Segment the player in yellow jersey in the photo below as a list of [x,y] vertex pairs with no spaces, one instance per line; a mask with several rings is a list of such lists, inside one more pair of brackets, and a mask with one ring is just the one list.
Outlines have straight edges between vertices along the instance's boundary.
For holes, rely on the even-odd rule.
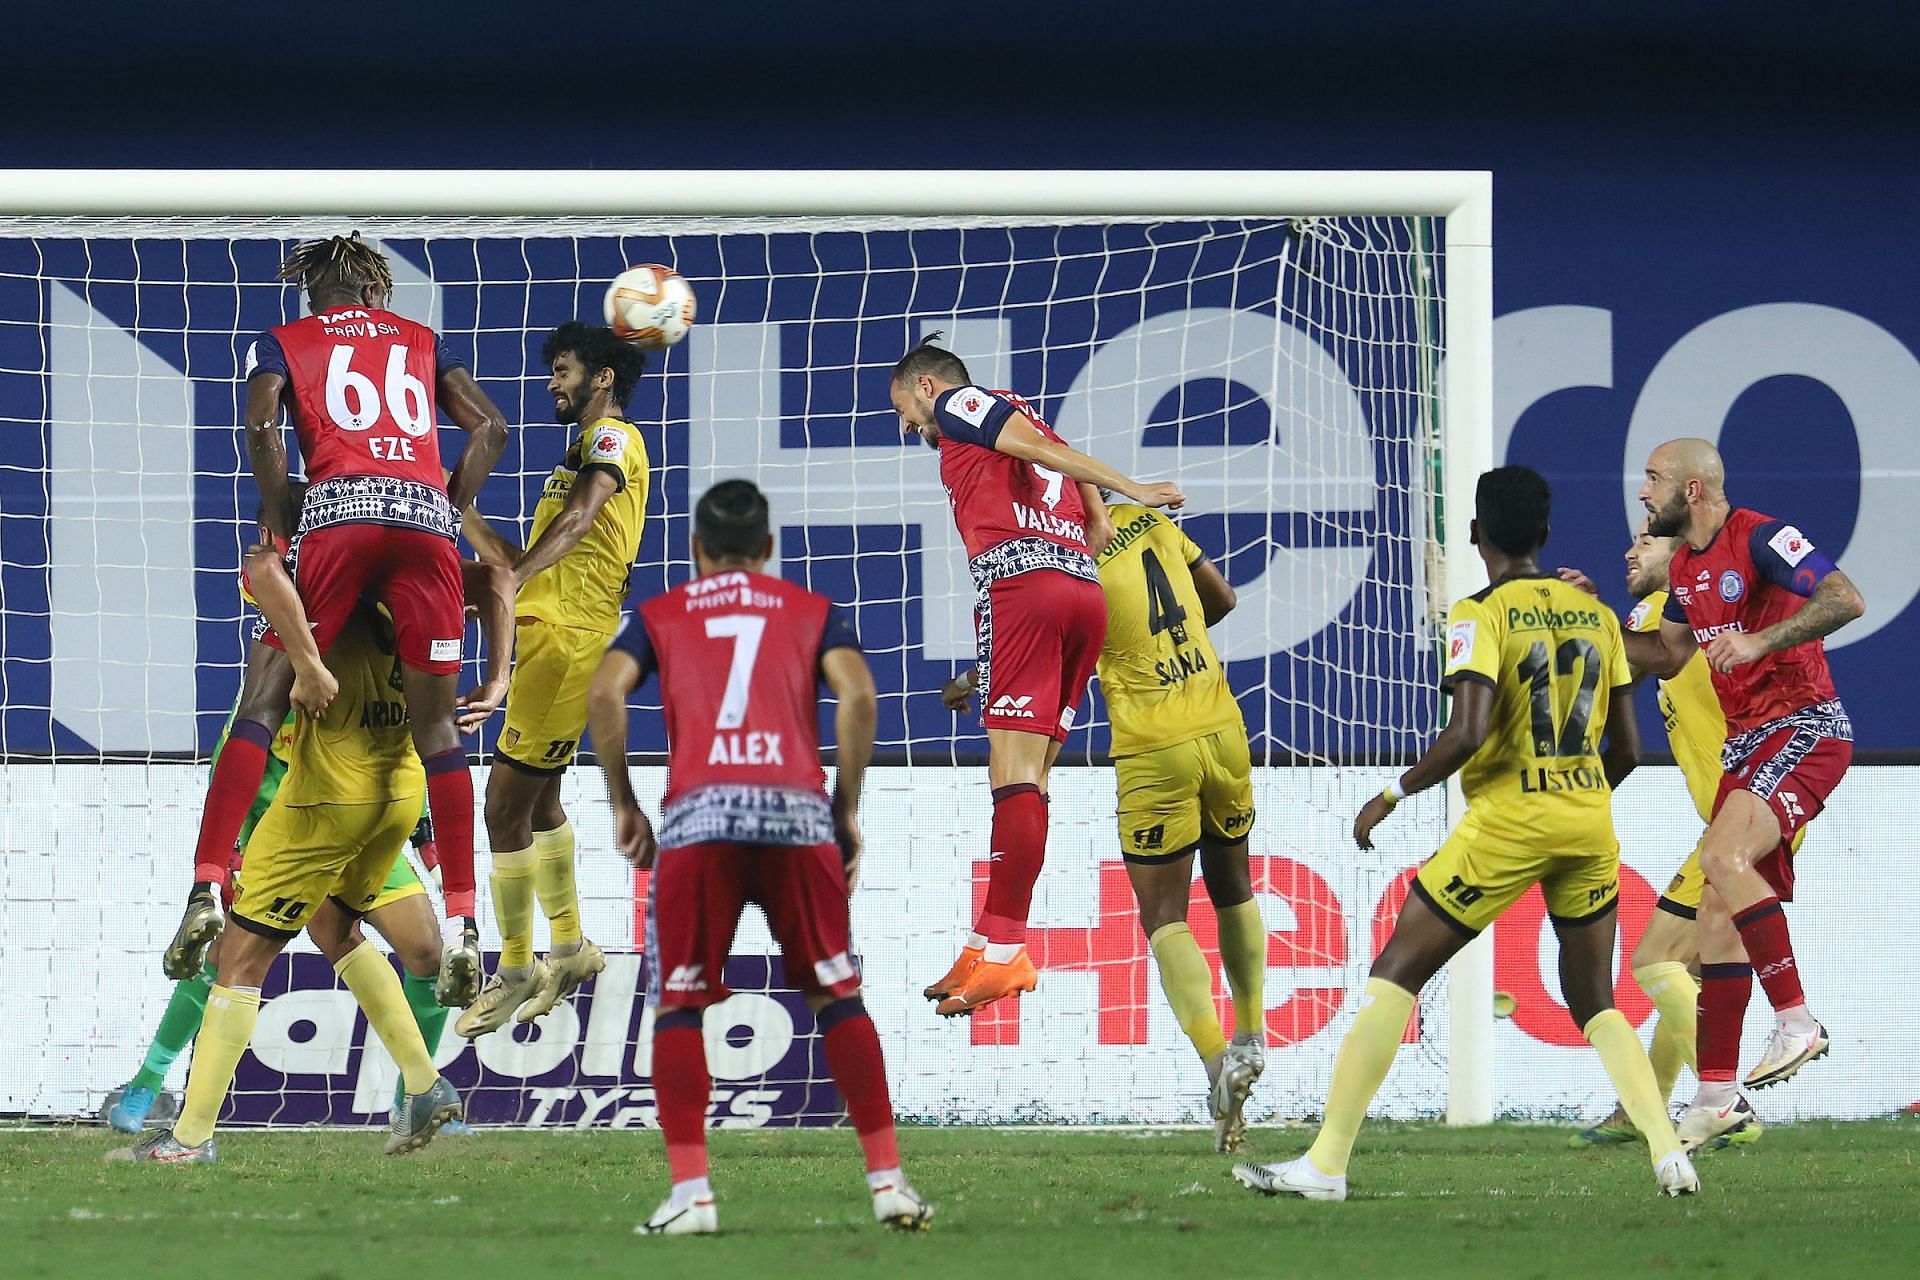
[[[1683,1064],[1696,1069],[1697,978],[1693,972],[1701,953],[1695,924],[1705,882],[1700,859],[1704,834],[1669,884],[1632,953],[1631,967],[1636,980],[1654,1004],[1658,1017],[1649,1053],[1662,1097],[1669,1096]],[[1721,755],[1727,735],[1725,719],[1704,654],[1696,654],[1673,679],[1658,681],[1658,702],[1671,749],[1702,823],[1709,823],[1723,773]],[[1669,589],[1668,569],[1677,539],[1651,535],[1644,523],[1625,555],[1628,591],[1638,602],[1627,619],[1629,630],[1657,632]],[[1608,1118],[1570,1139],[1575,1147],[1631,1141],[1639,1136],[1619,1107]],[[1733,1128],[1717,1136],[1714,1145],[1751,1143],[1761,1136],[1762,1126],[1749,1110]],[[1591,580],[1577,570],[1561,568],[1561,579],[1597,595]],[[1794,837],[1790,848],[1797,853],[1805,833],[1804,826]]]
[[[650,483],[650,460],[638,429],[621,415],[645,367],[645,356],[604,327],[568,322],[551,333],[542,350],[558,422],[575,429],[563,458],[548,478],[534,514],[531,541],[524,550],[512,545],[469,508],[464,529],[483,560],[511,567],[517,580],[515,663],[503,727],[495,750],[485,798],[485,817],[492,854],[491,890],[503,939],[498,971],[455,1025],[460,1035],[473,1037],[494,1031],[518,1011],[521,1023],[536,1019],[605,965],[601,950],[582,936],[574,867],[575,836],[561,803],[560,784],[587,721],[588,687],[618,623],[643,528]],[[551,951],[537,962],[532,954],[533,902],[536,894],[551,926]]]
[[1235,1177],[1254,1191],[1320,1200],[1344,1200],[1348,1159],[1366,1110],[1391,1065],[1420,991],[1441,966],[1537,882],[1543,891],[1559,945],[1562,994],[1649,1147],[1659,1190],[1668,1195],[1694,1194],[1700,1183],[1669,1118],[1638,1036],[1612,1003],[1619,859],[1610,792],[1636,765],[1639,738],[1619,621],[1589,596],[1539,569],[1538,555],[1549,534],[1550,492],[1537,472],[1510,465],[1480,476],[1471,534],[1492,585],[1454,604],[1449,614],[1443,685],[1453,696],[1449,722],[1415,765],[1364,806],[1353,825],[1357,845],[1372,849],[1371,832],[1402,799],[1459,773],[1468,809],[1440,850],[1421,867],[1387,944],[1372,966],[1365,997],[1340,1048],[1319,1134],[1307,1154],[1285,1164],[1236,1166]]
[[[461,1104],[451,1085],[439,1075],[400,983],[389,963],[362,935],[358,922],[368,912],[414,893],[390,883],[396,860],[421,816],[427,775],[415,749],[390,617],[362,601],[323,658],[339,690],[320,717],[300,719],[295,728],[287,773],[250,840],[229,917],[236,927],[224,935],[179,1118],[171,1128],[109,1158],[170,1164],[214,1161],[214,1123],[258,1017],[261,984],[274,957],[306,926],[401,1070],[404,1098],[394,1111],[386,1152],[397,1155],[426,1145],[443,1125],[461,1117]],[[297,635],[307,623],[278,551],[265,545],[250,553],[247,566],[255,594],[271,625]],[[493,679],[505,676],[505,582],[497,587],[498,608],[483,610]],[[504,574],[475,565],[469,583]]]
[[[1108,628],[1096,668],[1111,719],[1111,748],[1118,789],[1117,823],[1122,854],[1168,1002],[1206,1067],[1217,1150],[1232,1150],[1244,1137],[1243,1107],[1264,1066],[1264,984],[1268,941],[1250,881],[1247,842],[1254,818],[1250,753],[1245,723],[1206,631],[1236,604],[1234,589],[1204,553],[1166,515],[1135,504],[1108,507],[1113,537],[1095,558],[1108,612]],[[1221,955],[1237,1024],[1229,1043],[1212,1002],[1213,974],[1187,923],[1195,851],[1216,917]],[[949,709],[963,710],[974,685],[970,670],[942,691]]]

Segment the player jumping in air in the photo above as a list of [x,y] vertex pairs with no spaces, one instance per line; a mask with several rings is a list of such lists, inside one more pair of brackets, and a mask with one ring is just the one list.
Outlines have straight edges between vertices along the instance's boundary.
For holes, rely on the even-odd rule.
[[[338,628],[326,659],[339,687],[322,716],[297,721],[287,775],[253,835],[235,886],[230,918],[237,927],[223,937],[180,1115],[174,1125],[109,1158],[158,1163],[214,1162],[214,1125],[258,1016],[262,983],[274,958],[304,927],[352,994],[401,1071],[402,1098],[395,1107],[386,1152],[395,1155],[425,1146],[442,1126],[461,1117],[459,1097],[438,1071],[406,996],[387,959],[362,936],[357,921],[381,903],[407,837],[418,823],[428,779],[409,734],[404,665],[387,612],[364,602]],[[248,579],[270,624],[290,635],[307,625],[276,546],[262,545],[248,557]],[[497,587],[500,607],[485,609],[491,650],[504,653],[505,585]]]
[[1362,808],[1353,830],[1359,848],[1372,849],[1371,832],[1402,799],[1460,772],[1468,809],[1446,842],[1420,869],[1387,944],[1376,959],[1355,1020],[1341,1044],[1319,1134],[1307,1154],[1288,1163],[1236,1166],[1235,1177],[1256,1192],[1343,1201],[1350,1151],[1368,1107],[1391,1065],[1420,991],[1439,969],[1537,882],[1543,892],[1559,944],[1562,994],[1575,1021],[1598,1053],[1630,1117],[1649,1145],[1659,1190],[1669,1196],[1695,1193],[1699,1180],[1667,1115],[1640,1039],[1612,1001],[1619,858],[1610,791],[1637,763],[1638,741],[1630,677],[1617,618],[1588,595],[1540,570],[1537,555],[1548,539],[1550,496],[1545,480],[1528,468],[1504,466],[1479,477],[1472,534],[1492,585],[1450,609],[1444,683],[1453,696],[1449,722],[1418,762]]
[[1178,508],[1185,498],[1172,483],[1140,484],[1065,444],[1022,397],[973,385],[963,361],[933,343],[936,333],[902,357],[892,371],[891,400],[906,429],[940,450],[940,475],[950,497],[976,591],[977,662],[993,802],[988,885],[982,911],[951,970],[923,992],[942,1016],[967,1015],[1007,995],[1035,989],[1038,974],[1025,948],[1027,917],[1047,846],[1049,772],[1070,730],[1105,635],[1107,610],[1089,545],[1103,549],[1113,534],[1098,489],[1115,491],[1144,506]]
[[[692,547],[697,577],[641,605],[609,648],[591,686],[590,723],[595,743],[626,743],[627,697],[657,671],[669,743],[669,780],[658,837],[635,800],[623,749],[601,748],[619,848],[637,866],[654,868],[646,906],[648,1005],[654,1010],[653,1079],[673,1182],[671,1195],[638,1230],[643,1234],[705,1234],[718,1230],[704,1135],[710,1087],[702,1030],[702,1011],[729,996],[723,972],[741,910],[758,901],[782,950],[784,973],[817,1016],[829,1067],[865,1153],[873,1212],[887,1226],[924,1228],[934,1211],[903,1179],[880,1041],[861,998],[861,976],[851,954],[848,891],[862,846],[856,811],[875,732],[876,692],[850,617],[821,596],[760,572],[773,551],[766,498],[751,482],[733,479],[714,486],[695,505]],[[822,680],[836,697],[837,786],[829,801],[819,757],[818,706]]]
[[1751,1124],[1751,1111],[1736,1083],[1741,1026],[1756,975],[1776,1013],[1776,1026],[1765,1051],[1743,1083],[1754,1090],[1780,1083],[1829,1051],[1828,1034],[1807,1007],[1782,903],[1793,895],[1791,841],[1822,808],[1852,759],[1852,727],[1833,685],[1822,640],[1864,612],[1864,600],[1846,575],[1795,526],[1728,503],[1723,461],[1711,442],[1679,438],[1660,445],[1650,456],[1639,495],[1649,514],[1648,533],[1679,539],[1668,568],[1671,590],[1658,631],[1627,636],[1629,660],[1664,680],[1674,678],[1703,650],[1727,725],[1722,772],[1699,856],[1706,883],[1697,921],[1702,976],[1698,1018],[1698,1091],[1679,1128],[1690,1149]]
[[[441,855],[449,932],[439,996],[447,1004],[469,1004],[477,993],[480,961],[474,917],[472,785],[455,717],[459,706],[489,713],[504,694],[504,683],[456,698],[463,627],[457,512],[472,499],[504,447],[507,428],[497,408],[431,330],[385,309],[393,281],[386,258],[356,235],[307,242],[294,249],[279,273],[305,287],[310,315],[261,334],[249,347],[245,364],[247,444],[269,531],[279,540],[295,535],[281,411],[291,414],[311,488],[298,524],[297,589],[311,623],[311,641],[269,633],[250,653],[239,706],[210,784],[196,849],[195,885],[163,967],[174,978],[191,977],[222,923],[213,894],[265,771],[268,745],[292,704],[315,713],[324,708],[331,679],[318,661],[368,593],[388,607],[392,615],[415,746],[425,766],[428,803]],[[436,409],[442,409],[470,437],[448,481],[440,466]],[[265,651],[293,644],[285,663]]]
[[[375,901],[367,909],[364,920],[390,944],[403,966],[402,991],[430,1055],[436,1051],[448,1013],[432,994],[441,959],[439,930],[424,886],[404,853],[398,853]],[[176,1112],[173,1098],[163,1090],[168,1069],[200,1029],[211,986],[217,974],[217,941],[199,974],[177,982],[138,1073],[123,1087],[111,1092],[101,1108],[104,1120],[121,1133],[138,1133],[151,1122],[166,1123]],[[489,646],[489,661],[504,671],[512,613],[510,577],[500,570],[463,561],[467,600],[483,614],[482,631],[503,643]],[[273,741],[262,786],[245,819],[235,848],[232,870],[237,875],[251,834],[269,809],[286,774],[299,717],[290,713]],[[317,909],[310,927],[317,936],[344,935],[354,922],[347,918],[335,919],[342,909],[330,899]],[[429,822],[423,813],[410,840],[429,868],[438,864]],[[271,595],[277,585],[285,594],[284,606],[297,608],[297,598],[284,575],[267,575],[260,587]],[[305,486],[295,483],[291,497],[296,511],[300,508]],[[242,597],[253,604],[252,584],[243,574]],[[227,737],[224,729],[214,751],[216,764]],[[261,529],[261,545],[271,545],[271,537]]]
[[[1243,1107],[1264,1066],[1264,988],[1268,940],[1250,880],[1247,843],[1254,819],[1250,754],[1245,723],[1206,630],[1234,608],[1236,593],[1210,559],[1169,519],[1145,508],[1121,503],[1108,511],[1116,534],[1096,559],[1109,617],[1097,669],[1112,721],[1112,752],[1118,787],[1117,823],[1122,854],[1168,1002],[1206,1067],[1217,1150],[1235,1150],[1244,1137]],[[1195,851],[1216,919],[1222,965],[1232,994],[1236,1031],[1228,1043],[1213,1002],[1213,974],[1187,922]],[[963,711],[975,680],[970,670],[942,691],[949,708]]]
[[[455,1026],[460,1035],[473,1037],[494,1031],[517,1012],[519,1022],[531,1022],[605,966],[601,949],[583,937],[575,877],[575,835],[560,800],[561,782],[587,721],[587,690],[618,622],[641,537],[650,482],[650,461],[638,429],[621,415],[645,367],[645,355],[605,328],[569,321],[547,337],[542,353],[559,422],[574,429],[565,456],[548,479],[534,514],[531,543],[522,551],[469,511],[464,531],[484,560],[511,568],[517,583],[515,661],[505,719],[487,784],[485,815],[492,853],[491,893],[503,939],[498,970]],[[551,954],[536,961],[532,952],[532,908],[536,894],[551,925]]]
[[[1669,1096],[1683,1063],[1697,1071],[1696,1040],[1698,985],[1691,971],[1699,957],[1696,921],[1705,883],[1700,861],[1704,834],[1665,890],[1632,955],[1631,971],[1659,1014],[1649,1053],[1662,1098]],[[1720,762],[1728,731],[1705,656],[1695,653],[1676,677],[1658,682],[1658,700],[1671,748],[1702,822],[1709,823],[1723,773]],[[1669,565],[1677,540],[1653,535],[1643,527],[1626,553],[1628,590],[1638,602],[1626,621],[1629,632],[1657,631],[1669,595]],[[1604,1121],[1573,1136],[1572,1146],[1635,1141],[1639,1137],[1621,1108]],[[1746,1123],[1721,1135],[1722,1143],[1749,1143],[1761,1137],[1762,1126],[1748,1114]],[[1561,569],[1562,579],[1598,595],[1592,583],[1577,570]],[[1796,852],[1806,833],[1804,828],[1793,836],[1789,852]]]

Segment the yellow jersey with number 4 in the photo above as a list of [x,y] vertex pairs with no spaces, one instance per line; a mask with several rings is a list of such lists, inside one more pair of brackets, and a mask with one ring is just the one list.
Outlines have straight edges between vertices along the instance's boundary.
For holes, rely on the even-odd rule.
[[[1727,734],[1726,719],[1712,683],[1711,672],[1703,653],[1696,652],[1677,676],[1658,683],[1658,704],[1676,764],[1680,767],[1702,822],[1710,822],[1723,773],[1721,757]],[[1629,614],[1627,626],[1637,632],[1658,632],[1669,592],[1659,590],[1642,599]]]
[[579,477],[598,470],[611,476],[617,487],[585,534],[562,559],[529,579],[517,595],[516,616],[611,634],[618,629],[621,607],[642,536],[650,479],[650,460],[637,427],[622,420],[606,416],[584,426],[548,479],[535,511],[529,545],[535,542],[565,506]]
[[1244,722],[1207,633],[1204,611],[1189,568],[1205,555],[1177,526],[1158,512],[1128,503],[1108,509],[1117,536],[1096,561],[1108,611],[1108,630],[1096,668],[1112,722],[1111,756],[1124,757],[1190,741]]
[[1631,683],[1620,626],[1613,612],[1591,596],[1547,574],[1505,578],[1475,596],[1456,602],[1450,611],[1443,688],[1465,681],[1481,681],[1495,690],[1487,738],[1460,773],[1468,805],[1462,829],[1555,851],[1617,852],[1608,787],[1599,755],[1613,690]]

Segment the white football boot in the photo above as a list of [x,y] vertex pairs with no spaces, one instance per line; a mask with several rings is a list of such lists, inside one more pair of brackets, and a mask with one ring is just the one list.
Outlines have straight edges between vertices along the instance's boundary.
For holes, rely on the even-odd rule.
[[1732,1101],[1720,1107],[1705,1105],[1689,1105],[1675,1127],[1685,1152],[1690,1154],[1706,1146],[1721,1146],[1735,1140],[1735,1135],[1760,1128],[1752,1108],[1742,1096],[1736,1095]]
[[1810,1033],[1796,1033],[1777,1025],[1760,1059],[1744,1080],[1744,1087],[1756,1090],[1767,1088],[1791,1078],[1804,1066],[1827,1055],[1830,1047],[1830,1039],[1822,1024],[1815,1022]]
[[659,1236],[717,1234],[717,1212],[714,1197],[708,1195],[695,1198],[685,1203],[677,1203],[671,1196],[658,1207],[650,1218],[633,1229],[636,1235]]
[[936,1209],[903,1180],[870,1187],[875,1218],[880,1223],[894,1229],[910,1231],[928,1230]]
[[1322,1174],[1305,1155],[1289,1162],[1268,1165],[1242,1164],[1234,1166],[1233,1175],[1243,1186],[1267,1196],[1289,1195],[1304,1199],[1328,1201],[1343,1201],[1347,1195],[1347,1180],[1344,1175],[1334,1176]]
[[1215,1151],[1229,1152],[1237,1149],[1244,1140],[1246,1129],[1243,1110],[1253,1087],[1264,1071],[1265,1064],[1262,1046],[1251,1039],[1243,1042],[1237,1038],[1224,1051],[1219,1070],[1210,1090],[1209,1105],[1214,1122]]
[[1671,1197],[1697,1194],[1700,1189],[1700,1180],[1692,1163],[1684,1152],[1674,1152],[1663,1158],[1655,1167],[1656,1181],[1661,1194]]

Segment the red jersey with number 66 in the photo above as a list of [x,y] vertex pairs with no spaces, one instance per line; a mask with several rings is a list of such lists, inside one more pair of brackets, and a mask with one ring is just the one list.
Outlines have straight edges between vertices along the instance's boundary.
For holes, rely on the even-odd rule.
[[818,719],[821,657],[832,647],[859,647],[853,624],[828,598],[783,580],[749,571],[729,571],[695,579],[645,602],[612,642],[638,663],[641,679],[657,670],[669,742],[669,775],[659,839],[662,848],[713,841],[792,845],[828,843],[833,837],[820,757]]
[[430,328],[387,311],[357,305],[329,309],[262,333],[248,349],[244,377],[271,371],[285,377],[292,419],[310,483],[346,476],[377,476],[416,482],[444,493],[444,478],[437,443],[436,385],[441,374],[459,365]]
[[[1795,526],[1748,509],[1735,508],[1707,547],[1696,550],[1680,539],[1669,565],[1670,595],[1662,619],[1689,626],[1701,647],[1722,632],[1757,633],[1794,614],[1822,580],[1838,567]],[[1725,714],[1730,737],[1837,698],[1822,639],[1811,640],[1711,677]]]

